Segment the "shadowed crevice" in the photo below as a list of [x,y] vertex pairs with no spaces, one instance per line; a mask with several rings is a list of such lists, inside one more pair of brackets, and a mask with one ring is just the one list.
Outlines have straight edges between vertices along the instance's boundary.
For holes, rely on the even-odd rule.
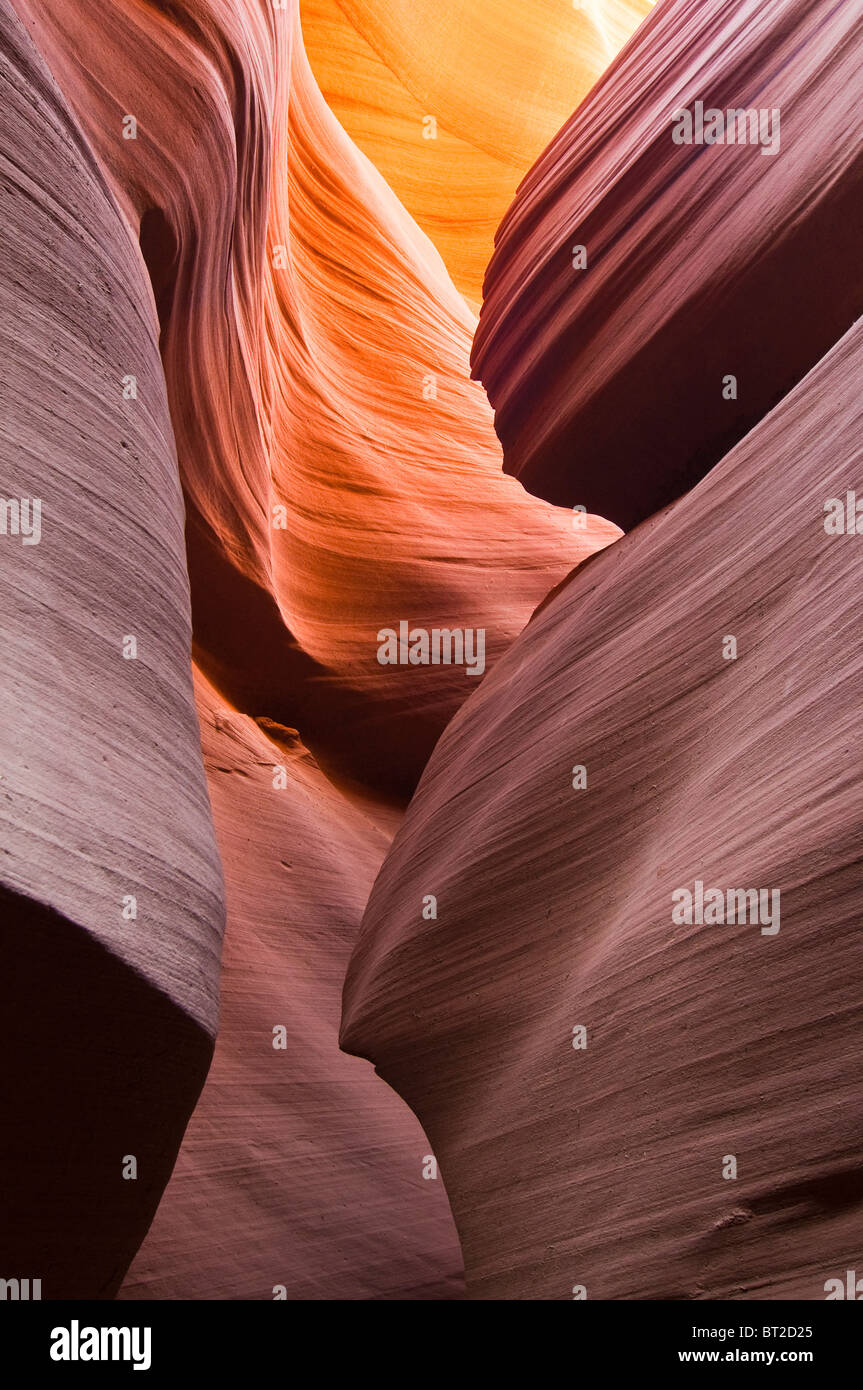
[[[149,1226],[173,1168],[187,1122],[201,1092],[214,1044],[201,1028],[167,998],[68,919],[5,888],[0,888],[0,1190],[0,1277],[42,1279],[42,1299],[110,1298],[115,1294]],[[137,1159],[137,1180],[122,1178],[126,1155]]]

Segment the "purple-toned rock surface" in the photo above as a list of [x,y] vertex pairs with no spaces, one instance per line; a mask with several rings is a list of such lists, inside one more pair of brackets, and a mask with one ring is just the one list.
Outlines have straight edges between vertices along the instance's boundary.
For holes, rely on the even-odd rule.
[[[0,808],[6,815],[0,883],[10,889],[7,1038],[9,1189],[24,1189],[5,1247],[13,1275],[42,1277],[45,1297],[113,1293],[150,1221],[205,1074],[216,1028],[223,901],[189,667],[193,629],[210,792],[227,879],[230,921],[217,1059],[157,1223],[126,1284],[133,1297],[296,1298],[460,1297],[461,1259],[441,1180],[422,1177],[427,1141],[403,1103],[365,1066],[338,1052],[340,988],[367,895],[400,812],[442,728],[477,683],[461,664],[380,663],[380,629],[483,629],[483,669],[498,660],[553,583],[620,532],[600,516],[574,521],[503,474],[488,401],[468,373],[473,319],[434,248],[327,109],[304,55],[297,6],[203,0],[141,5],[125,0],[5,0],[4,169],[4,486],[44,499],[40,546],[1,536],[0,573],[9,589]],[[276,743],[259,731],[291,725],[304,752],[299,785],[272,786]],[[70,1154],[67,1178],[52,1179],[58,1146]],[[213,713],[240,721],[235,748]],[[125,1154],[138,1157],[138,1179],[121,1177]],[[272,1028],[287,1026],[286,1051],[272,1049]],[[26,931],[42,904],[54,914]]]
[[[0,938],[3,966],[0,976],[0,1276],[42,1280],[42,1298],[103,1296],[115,1291],[151,1220],[207,1069],[217,1022],[219,956],[223,923],[222,879],[203,772],[189,661],[191,632],[181,496],[157,339],[144,268],[73,117],[7,0],[0,0],[0,265],[0,468],[4,501],[17,503],[0,538],[4,648],[0,665]],[[138,399],[124,399],[123,377],[135,374]],[[129,1155],[137,1161],[137,1178],[123,1177]]]
[[[863,28],[858,4],[823,0],[770,0],[730,4],[725,0],[662,0],[524,180],[498,233],[473,354],[473,370],[489,392],[508,470],[533,492],[563,505],[581,504],[629,528],[693,485],[800,379],[863,312],[863,272],[858,231],[863,219],[863,114],[859,76],[863,60]],[[694,112],[699,100],[707,110],[764,112],[765,144],[736,144],[719,144],[674,143],[675,110]]]
[[[545,602],[507,656],[447,728],[375,884],[346,984],[343,1045],[369,1058],[418,1114],[440,1161],[464,1251],[469,1295],[480,1298],[570,1299],[579,1285],[590,1299],[824,1299],[825,1281],[857,1267],[860,1240],[863,945],[859,922],[863,793],[857,770],[863,678],[860,536],[825,532],[825,504],[863,481],[863,332],[858,324],[779,407],[686,496],[580,568]],[[676,890],[695,892],[764,889],[766,919],[698,924],[672,920]],[[423,900],[436,895],[437,920],[423,920]]]
[[332,788],[294,731],[265,723],[263,728],[228,707],[202,677],[197,687],[207,773],[226,877],[228,916],[222,979],[223,1009],[213,1065],[156,1219],[123,1287],[121,1298],[273,1299],[275,1290],[290,1300],[453,1299],[463,1296],[460,1252],[441,1179],[423,1176],[431,1149],[413,1114],[368,1065],[338,1050],[342,983],[363,907],[391,835]]

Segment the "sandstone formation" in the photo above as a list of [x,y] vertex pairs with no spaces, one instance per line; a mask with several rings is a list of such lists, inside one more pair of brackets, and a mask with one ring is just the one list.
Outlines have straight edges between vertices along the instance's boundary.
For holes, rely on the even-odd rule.
[[41,1279],[44,1298],[328,1300],[824,1298],[825,1281],[859,1264],[859,829],[863,807],[854,761],[863,670],[857,614],[863,312],[859,5],[826,0],[626,0],[445,0],[0,0],[0,400],[2,635],[0,919],[0,1278]]
[[[859,88],[863,35],[858,5],[826,0],[769,0],[756,4],[710,0],[668,0],[658,5],[525,179],[499,231],[472,360],[494,406],[507,469],[537,494],[564,505],[582,504],[628,529],[694,484],[810,370],[863,310],[863,268],[858,247],[863,171],[863,112]],[[769,144],[674,144],[672,115],[679,107],[694,112],[697,100],[707,109],[764,112]]]
[[[191,635],[181,493],[145,269],[72,114],[10,5],[0,2],[0,203],[0,377],[3,501],[19,507],[18,518],[4,509],[0,759],[2,978],[0,982],[0,1253],[3,1277],[41,1279],[43,1298],[105,1296],[115,1291],[151,1219],[208,1068],[217,1022],[219,956],[224,912],[221,875],[200,756],[189,659]],[[124,399],[123,376],[137,374],[138,400]],[[137,1160],[137,1181],[123,1179],[127,1155]]]
[[404,1103],[365,1064],[338,1051],[341,987],[360,917],[389,837],[331,787],[293,730],[258,724],[228,708],[202,677],[197,682],[205,761],[226,880],[228,920],[222,975],[223,1013],[213,1065],[155,1222],[122,1289],[121,1298],[272,1299],[279,1285],[290,1300],[453,1299],[462,1295],[461,1256],[441,1180],[422,1177],[429,1145]]
[[477,309],[496,230],[522,178],[652,6],[651,0],[530,0],[530,5],[514,0],[430,0],[300,0],[303,31],[312,66],[330,108],[438,248],[458,289]]
[[[467,692],[463,670],[380,668],[375,633],[403,619],[421,627],[485,627],[490,663],[507,647],[552,582],[619,531],[597,516],[575,532],[571,516],[530,497],[503,472],[484,392],[469,381],[468,357],[473,321],[432,246],[328,111],[307,67],[294,2],[283,11],[203,0],[151,8],[103,0],[104,23],[95,39],[90,8],[73,2],[48,10],[40,0],[18,0],[106,172],[149,267],[162,327],[162,355],[186,503],[195,639],[202,666],[239,708],[301,729],[312,750],[340,775],[402,796],[411,789],[435,740]],[[125,116],[136,118],[136,139],[123,139]]]
[[[620,532],[600,517],[572,518],[505,477],[485,393],[468,378],[473,319],[434,248],[326,107],[305,59],[296,4],[156,3],[4,0],[6,266],[6,487],[45,499],[41,545],[2,549],[3,574],[17,596],[7,621],[8,746],[2,769],[9,817],[3,877],[14,999],[5,1023],[11,1176],[29,1173],[3,1254],[44,1280],[44,1296],[113,1294],[150,1222],[208,1067],[216,1026],[224,893],[201,760],[201,729],[229,911],[219,1051],[159,1217],[123,1291],[127,1297],[302,1298],[458,1297],[461,1261],[441,1182],[422,1178],[427,1143],[412,1115],[369,1068],[337,1051],[338,1001],[350,946],[393,827],[438,735],[475,684],[463,665],[381,666],[378,633],[384,628],[483,629],[492,667],[553,583]],[[50,1183],[51,1143],[70,1150],[69,1173],[36,1217]],[[69,1046],[62,1057],[35,999],[38,989]],[[201,725],[195,721],[190,665],[189,594]],[[127,1154],[138,1156],[136,1182],[120,1174]],[[73,1141],[75,1115],[99,1114]],[[273,1028],[285,1024],[287,1048],[275,1050]],[[123,659],[127,636],[137,637],[137,659]],[[34,1082],[22,1099],[18,1069]]]
[[[823,1299],[825,1280],[855,1266],[859,1249],[861,1052],[858,1025],[863,951],[859,925],[863,799],[854,759],[863,686],[863,635],[859,619],[859,536],[827,533],[825,503],[861,486],[863,324],[856,325],[781,404],[687,495],[577,570],[541,607],[513,648],[452,722],[437,748],[376,882],[346,984],[343,1043],[368,1058],[416,1111],[439,1158],[462,1243],[469,1294],[477,1298],[588,1299]],[[778,932],[755,922],[675,924],[672,895],[699,882],[722,890],[755,888],[781,893]],[[437,895],[437,921],[424,921],[419,906],[427,893]]]

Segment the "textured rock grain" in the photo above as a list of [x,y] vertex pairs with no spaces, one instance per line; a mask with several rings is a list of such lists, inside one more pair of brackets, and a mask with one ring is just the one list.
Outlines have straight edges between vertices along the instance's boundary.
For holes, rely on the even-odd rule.
[[454,282],[471,304],[479,305],[483,278],[493,247],[494,233],[524,175],[652,6],[649,0],[594,0],[577,6],[562,0],[445,0],[301,0],[302,25],[312,66],[330,108],[441,252]]
[[[523,182],[496,238],[473,355],[474,371],[489,391],[507,469],[533,492],[563,505],[582,504],[628,529],[692,486],[796,384],[863,312],[863,273],[857,231],[863,219],[863,115],[859,92],[863,39],[859,6],[827,0],[769,0],[756,4],[709,0],[664,0],[646,20]],[[758,145],[676,145],[671,137],[675,109],[694,110],[696,100],[711,108],[779,112],[779,149],[766,155]],[[573,269],[576,246],[586,247],[587,269]],[[737,399],[725,399],[723,382],[736,376]]]
[[[0,667],[0,885],[3,901],[0,1042],[3,1064],[0,1086],[0,1247],[4,1275],[41,1278],[44,1298],[105,1295],[115,1290],[154,1212],[205,1074],[217,1022],[219,956],[224,912],[221,875],[203,772],[189,661],[191,634],[181,494],[147,279],[114,201],[54,81],[6,0],[0,2],[0,265],[0,466],[4,500],[39,499],[42,521],[36,545],[8,529],[0,538],[4,654]],[[138,400],[123,400],[122,377],[137,373]],[[125,1154],[138,1158],[138,1182],[122,1180]],[[137,641],[136,660],[122,656],[129,635]],[[134,921],[122,915],[130,897],[137,903]]]
[[[338,1050],[341,988],[360,917],[389,837],[331,787],[295,733],[270,725],[268,732],[226,706],[202,677],[198,678],[198,699],[213,809],[226,875],[228,922],[224,956],[222,1025],[210,1074],[186,1136],[173,1179],[122,1291],[121,1298],[272,1299],[279,1284],[291,1300],[452,1299],[462,1295],[461,1256],[441,1181],[422,1178],[428,1142],[406,1106],[367,1065]],[[284,1027],[284,1046],[274,1048],[275,1028]]]
[[[574,573],[541,608],[497,669],[456,716],[437,748],[376,882],[346,984],[343,1044],[373,1062],[416,1111],[441,1160],[474,1298],[567,1298],[582,1284],[589,1298],[823,1299],[825,1280],[857,1266],[860,1226],[863,942],[859,930],[863,796],[856,770],[863,691],[863,637],[859,609],[860,538],[825,534],[825,502],[861,485],[863,332],[859,323],[776,409],[688,494]],[[685,926],[672,922],[672,893],[701,880],[709,887],[780,890],[780,931],[771,937],[755,924]],[[424,921],[419,907],[428,892],[438,895],[438,920]],[[587,789],[572,789],[575,765],[587,767]],[[727,1155],[737,1157],[737,1181],[722,1179]],[[722,657],[727,636],[737,638],[737,660]],[[572,1046],[578,1026],[587,1028],[587,1049]]]
[[[503,474],[489,405],[468,371],[473,319],[436,250],[326,107],[305,59],[296,4],[82,0],[2,0],[10,95],[4,173],[13,273],[4,286],[10,404],[2,436],[8,483],[45,499],[41,546],[2,552],[3,575],[17,595],[7,627],[9,722],[1,785],[10,806],[4,861],[13,922],[43,906],[47,997],[75,1041],[44,1104],[61,1106],[65,1136],[76,1103],[103,1116],[71,1166],[68,1225],[54,1230],[63,1293],[113,1292],[150,1219],[205,1072],[215,1030],[223,892],[191,696],[189,596],[210,792],[231,913],[216,1061],[153,1231],[130,1272],[123,1296],[270,1297],[281,1283],[290,1297],[458,1297],[460,1259],[441,1183],[421,1179],[426,1142],[414,1119],[369,1068],[337,1052],[338,996],[352,936],[393,824],[438,735],[474,685],[461,666],[383,668],[376,659],[382,627],[485,628],[493,666],[551,585],[620,533],[612,523],[589,516],[583,527]],[[104,1200],[109,1234],[86,1238],[86,1222],[124,1153],[138,1154],[143,1173]],[[16,1165],[25,1169],[45,1128],[12,1107]],[[33,1047],[32,1008],[9,1012],[9,1052],[21,1058]],[[32,1204],[51,1180],[35,1163],[24,1210],[39,1258],[51,1223],[32,1221]],[[13,972],[32,1007],[36,962],[16,937]],[[50,1083],[49,1037],[30,1069]],[[291,769],[286,788],[272,786],[273,766],[283,755]],[[137,894],[137,921],[120,920],[124,894]],[[49,965],[76,952],[80,955],[61,980]],[[273,1028],[288,1027],[287,1053],[272,1049]],[[137,636],[137,661],[122,660],[125,635]],[[105,1052],[82,1079],[103,1027]],[[124,1017],[135,1036],[126,1054],[120,1042]],[[122,399],[122,377],[132,375],[138,395]]]

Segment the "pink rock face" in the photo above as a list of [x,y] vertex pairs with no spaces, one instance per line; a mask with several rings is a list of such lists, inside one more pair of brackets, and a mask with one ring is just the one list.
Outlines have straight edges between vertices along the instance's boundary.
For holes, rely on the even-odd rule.
[[[473,370],[489,392],[508,470],[530,490],[559,504],[584,504],[628,529],[692,486],[813,366],[863,310],[863,271],[856,228],[860,226],[863,131],[859,84],[863,39],[858,7],[829,0],[769,0],[756,4],[709,0],[664,0],[648,18],[525,179],[496,239],[473,356]],[[675,110],[687,109],[695,123],[697,101],[708,110],[763,112],[766,142],[755,144],[735,145],[674,143]]]
[[[1,541],[3,654],[0,664],[0,906],[0,1054],[0,1275],[41,1280],[43,1298],[108,1296],[115,1291],[155,1211],[209,1063],[217,1021],[218,971],[224,913],[222,879],[201,763],[189,661],[191,635],[181,499],[168,410],[144,268],[69,109],[7,0],[0,2],[0,258],[0,456],[5,518]],[[138,399],[124,399],[123,376],[136,374]],[[129,1155],[137,1162],[138,1181],[123,1178]],[[21,530],[5,508],[9,498],[20,507]]]
[[[366,1300],[462,1298],[480,1298],[812,1298],[859,1261],[859,1178],[860,784],[854,759],[863,676],[854,490],[862,487],[860,7],[831,0],[664,0],[526,177],[498,235],[478,334],[469,306],[492,213],[567,91],[629,32],[647,0],[501,6],[313,1],[314,30],[342,36],[328,73],[335,101],[353,100],[350,67],[388,72],[369,147],[432,103],[458,162],[425,183],[415,148],[390,150],[392,175],[450,259],[446,262],[325,103],[304,52],[297,0],[0,0],[0,459],[3,479],[0,794],[0,1177],[0,1275],[42,1280],[43,1297]],[[475,45],[494,41],[494,92],[468,85]],[[704,143],[705,123],[729,112],[746,143]]]
[[[91,8],[74,0],[49,10],[38,0],[17,0],[70,101],[141,246],[154,287],[168,394],[184,491],[196,647],[202,666],[237,707],[295,727],[336,774],[404,796],[411,790],[438,735],[467,693],[463,669],[381,668],[376,633],[406,620],[413,626],[485,628],[489,665],[505,650],[549,588],[581,559],[617,537],[618,528],[596,516],[574,531],[571,514],[539,501],[503,473],[488,400],[468,375],[473,320],[432,245],[330,114],[308,69],[293,3],[283,10],[202,0],[153,8],[103,0],[104,24],[94,33]],[[136,139],[122,138],[127,114],[136,119]]]
[[[8,1012],[9,1054],[30,1056],[38,1084],[25,1102],[9,1094],[13,1178],[32,1171],[7,1247],[51,1296],[114,1293],[150,1221],[205,1074],[216,1029],[223,900],[190,681],[189,591],[206,770],[230,904],[218,1055],[160,1214],[124,1290],[129,1297],[300,1298],[458,1297],[461,1285],[459,1249],[440,1180],[423,1178],[429,1145],[408,1109],[366,1066],[338,1052],[339,998],[352,939],[394,825],[437,737],[476,683],[463,664],[381,664],[382,631],[461,629],[484,633],[483,669],[496,663],[551,585],[620,533],[600,516],[575,520],[504,475],[487,399],[468,374],[473,319],[434,249],[326,108],[305,59],[294,5],[43,1],[7,0],[2,13],[10,100],[3,207],[25,274],[7,276],[12,402],[8,477],[46,500],[42,548],[1,553],[5,574],[20,594],[8,627],[10,720],[3,784],[10,806],[2,886],[8,893],[21,1009]],[[39,963],[21,943],[25,937],[68,968],[44,988],[76,1046],[56,1073],[33,1022]],[[101,1114],[57,1198],[72,1215],[32,1215],[50,1180],[33,1147],[50,1154],[91,1107]],[[98,1204],[107,1213],[92,1253],[84,1234]],[[124,1155],[138,1156],[138,1184],[121,1178]],[[123,659],[125,635],[137,635],[137,661]],[[116,1039],[125,1026],[137,1034],[127,1056]],[[137,895],[137,917],[120,918],[127,895]],[[281,757],[289,764],[284,787],[272,782]],[[280,727],[301,730],[286,754]]]
[[342,984],[360,916],[390,837],[332,788],[294,732],[271,724],[264,729],[227,707],[202,677],[197,687],[205,758],[226,880],[229,921],[223,960],[221,1026],[213,1065],[156,1220],[123,1286],[122,1298],[272,1299],[279,1286],[290,1299],[450,1299],[462,1296],[461,1256],[441,1180],[422,1177],[430,1146],[408,1108],[367,1065],[338,1051]]
[[[574,573],[540,609],[507,656],[450,725],[435,752],[375,886],[346,984],[343,1044],[369,1058],[419,1115],[441,1161],[474,1297],[569,1299],[578,1285],[593,1298],[823,1298],[826,1278],[853,1267],[859,1245],[861,1055],[858,1024],[863,945],[859,928],[863,794],[854,764],[863,686],[863,632],[859,619],[860,538],[825,531],[825,504],[861,484],[863,334],[859,325],[693,491]],[[762,888],[782,895],[772,921],[692,924],[673,920],[674,893]],[[437,896],[437,920],[422,920],[424,894]]]

